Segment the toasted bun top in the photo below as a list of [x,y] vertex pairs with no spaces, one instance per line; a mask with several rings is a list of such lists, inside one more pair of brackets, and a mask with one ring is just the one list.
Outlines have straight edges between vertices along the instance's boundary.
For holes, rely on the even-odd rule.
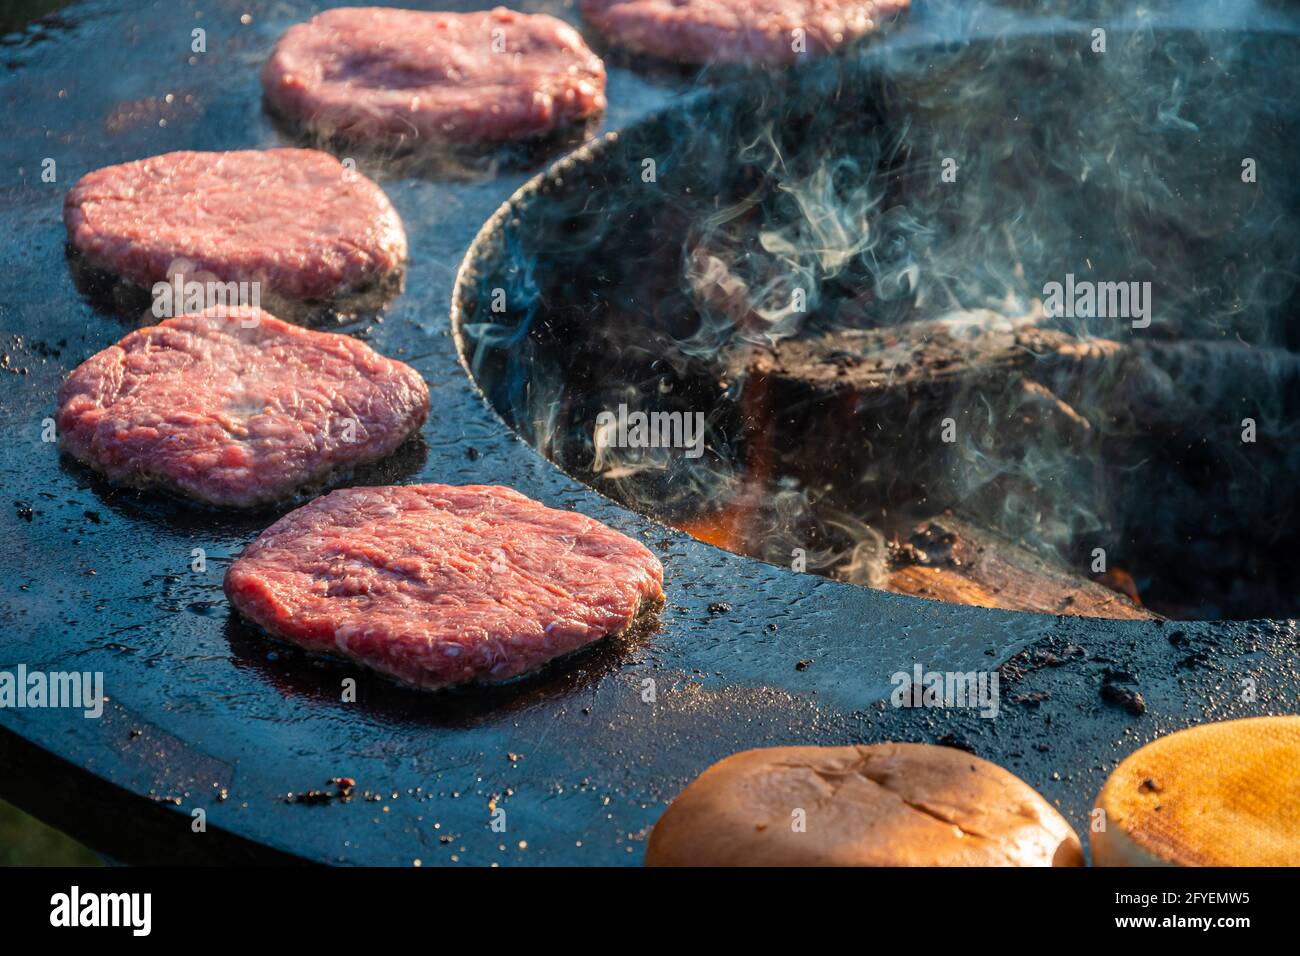
[[1097,806],[1105,811],[1105,829],[1091,834],[1094,862],[1100,865],[1286,866],[1300,864],[1300,715],[1241,719],[1197,726],[1162,737],[1129,755],[1110,776],[1098,797]]
[[1065,819],[1028,785],[999,766],[956,749],[922,744],[887,743],[844,747],[779,747],[741,752],[709,767],[674,800],[651,834],[645,864],[655,866],[717,865],[740,866],[843,865],[872,866],[1018,866],[1083,865],[1079,840]]

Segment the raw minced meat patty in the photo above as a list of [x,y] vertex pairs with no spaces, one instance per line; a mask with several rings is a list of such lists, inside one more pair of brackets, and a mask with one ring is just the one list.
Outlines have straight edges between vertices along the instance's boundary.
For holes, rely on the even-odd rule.
[[213,505],[242,507],[274,502],[345,469],[389,455],[424,422],[428,411],[428,388],[416,370],[384,357],[350,336],[312,331],[285,323],[257,309],[237,308],[223,317],[212,312],[180,317],[133,332],[76,368],[58,391],[57,428],[62,449],[118,483],[143,486],[158,485]]
[[367,141],[417,140],[437,144],[471,144],[535,138],[604,111],[605,70],[601,61],[587,46],[574,28],[553,16],[521,14],[504,8],[469,13],[427,12],[374,7],[331,9],[287,30],[263,68],[262,81],[267,101],[277,111],[320,136]]
[[100,169],[84,176],[65,197],[64,219],[71,241],[90,264],[147,289],[170,278],[180,262],[183,274],[208,273],[221,282],[258,281],[264,285],[263,303],[277,296],[296,301],[328,300],[384,282],[400,271],[407,256],[406,237],[400,218],[379,186],[326,153],[303,148],[220,152],[174,152]]
[[582,514],[552,509],[505,487],[424,485],[340,489],[315,500],[271,525],[229,568],[224,588],[235,608],[270,633],[315,652],[344,656],[408,684],[428,689],[464,683],[503,681],[629,626],[643,606],[662,598],[662,565],[646,547]]
[[583,17],[610,41],[633,52],[688,64],[723,63],[789,63],[801,57],[794,47],[795,29],[803,30],[804,49],[808,55],[827,52],[848,45],[879,29],[880,25],[909,6],[909,0],[672,0],[580,0]]

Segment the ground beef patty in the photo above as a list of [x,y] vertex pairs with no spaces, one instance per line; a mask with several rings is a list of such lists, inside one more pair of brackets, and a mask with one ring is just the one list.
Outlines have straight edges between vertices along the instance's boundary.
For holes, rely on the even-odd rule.
[[261,72],[265,96],[272,108],[318,136],[364,141],[472,144],[536,138],[604,111],[605,68],[572,27],[552,16],[520,14],[503,8],[469,13],[425,12],[384,8],[332,9],[286,31]]
[[132,333],[76,368],[58,391],[57,429],[63,450],[121,484],[159,486],[219,506],[250,506],[279,500],[338,471],[387,456],[422,424],[428,413],[428,390],[420,375],[407,365],[385,358],[350,336],[310,331],[281,321],[259,310],[240,308],[223,317],[212,312],[176,318]]
[[[580,0],[583,17],[612,43],[633,52],[687,64],[702,64],[711,62],[751,64],[793,62],[802,56],[827,52],[857,41],[909,6],[908,0],[666,0]],[[796,39],[802,39],[804,54],[795,49]]]
[[505,487],[424,485],[340,489],[310,503],[274,523],[229,567],[224,588],[235,608],[269,632],[315,652],[344,656],[411,685],[431,689],[468,682],[501,682],[629,626],[645,604],[662,598],[662,565],[646,547],[582,514],[552,509]]
[[175,152],[97,170],[83,177],[66,196],[64,218],[72,243],[92,265],[147,289],[170,278],[180,262],[185,274],[208,273],[221,282],[256,281],[263,283],[262,305],[280,297],[291,300],[328,300],[381,283],[400,271],[408,253],[403,224],[382,190],[373,182],[321,151],[298,149],[223,152]]

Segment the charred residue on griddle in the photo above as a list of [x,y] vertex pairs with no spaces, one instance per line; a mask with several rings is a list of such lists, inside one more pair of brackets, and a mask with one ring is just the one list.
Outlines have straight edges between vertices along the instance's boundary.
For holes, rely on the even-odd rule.
[[[42,360],[55,359],[61,357],[63,349],[67,347],[67,339],[59,339],[56,343],[51,344],[40,339],[27,339],[20,335],[11,335],[10,346],[14,353],[26,353]],[[0,371],[23,376],[30,374],[30,367],[15,364],[14,354],[9,351],[0,352]]]
[[1010,699],[1011,702],[1026,707],[1037,708],[1045,701],[1049,700],[1051,696],[1049,691],[1037,690],[1022,694],[1013,695]]
[[956,734],[949,732],[938,737],[935,741],[938,745],[960,750],[977,756],[975,748],[966,738]]
[[1101,699],[1108,703],[1122,708],[1134,716],[1140,716],[1146,712],[1146,702],[1142,695],[1136,688],[1137,678],[1130,672],[1116,669],[1108,668],[1104,670],[1100,692]]
[[322,789],[318,788],[300,792],[291,792],[286,794],[284,802],[292,804],[322,805],[337,801],[346,803],[352,800],[355,789],[355,780],[350,777],[332,777],[325,783],[334,790]]
[[1073,660],[1083,660],[1088,657],[1087,652],[1077,644],[1067,643],[1056,650],[1046,647],[1029,647],[1019,653],[998,668],[999,678],[1004,681],[1014,682],[1043,667],[1055,668]]

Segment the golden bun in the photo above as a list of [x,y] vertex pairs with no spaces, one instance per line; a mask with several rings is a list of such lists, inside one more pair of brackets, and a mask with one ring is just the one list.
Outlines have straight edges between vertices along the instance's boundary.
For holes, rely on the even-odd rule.
[[1101,790],[1095,806],[1105,812],[1090,836],[1093,863],[1100,866],[1300,866],[1300,715],[1241,719],[1201,725],[1164,736],[1132,753],[1115,769]]
[[1066,820],[1023,780],[994,764],[957,749],[924,744],[883,743],[840,747],[777,747],[741,752],[712,765],[682,791],[655,826],[649,839],[645,863],[651,866],[1077,866],[1084,862],[1080,841]]

